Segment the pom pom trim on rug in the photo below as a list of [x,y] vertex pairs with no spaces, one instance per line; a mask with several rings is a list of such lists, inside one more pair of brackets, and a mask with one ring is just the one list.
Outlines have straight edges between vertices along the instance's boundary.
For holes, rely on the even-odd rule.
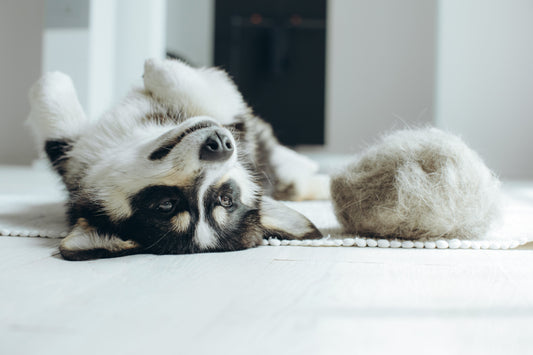
[[[294,246],[317,247],[329,247],[390,248],[395,249],[399,248],[410,249],[469,249],[500,250],[512,249],[528,243],[528,238],[523,238],[516,240],[470,240],[448,239],[442,239],[422,241],[391,239],[367,238],[363,237],[347,238],[333,238],[329,236],[321,239],[287,240],[282,240],[275,238],[263,239],[263,246]],[[54,231],[47,231],[25,230],[14,231],[5,229],[0,229],[0,236],[35,237],[54,239],[66,238],[67,232],[58,233]]]
[[38,230],[18,230],[0,229],[0,236],[5,236],[28,237],[38,237],[52,239],[60,239],[65,237],[69,234],[65,231],[61,232],[54,231]]
[[368,238],[362,237],[338,239],[329,237],[313,240],[309,239],[301,240],[280,240],[276,238],[263,239],[263,245],[268,246],[298,246],[321,247],[358,247],[362,248],[367,247],[387,248],[422,249],[486,249],[495,250],[502,249],[502,250],[515,248],[528,243],[528,238],[522,238],[518,240],[470,240],[448,239],[442,239],[423,241],[388,239]]
[[[433,239],[408,240],[404,239],[391,239],[364,237],[343,233],[334,215],[330,201],[285,202],[291,207],[310,218],[326,237],[321,239],[313,240],[282,240],[274,238],[263,239],[263,245],[270,246],[346,247],[362,247],[421,249],[471,249],[475,250],[506,249],[512,249],[533,241],[533,225],[530,217],[533,212],[533,208],[519,200],[508,197],[505,210],[508,218],[504,218],[504,223],[493,231],[489,238],[473,240],[437,238]],[[24,237],[63,238],[68,234],[68,228],[65,218],[64,201],[61,197],[10,196],[1,205],[5,207],[0,209],[0,236]],[[509,236],[506,240],[503,236]]]

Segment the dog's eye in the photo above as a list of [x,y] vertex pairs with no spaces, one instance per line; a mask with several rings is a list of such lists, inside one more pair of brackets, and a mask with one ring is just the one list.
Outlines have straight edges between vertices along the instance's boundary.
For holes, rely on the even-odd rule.
[[171,200],[166,200],[159,203],[156,208],[157,211],[163,213],[167,214],[173,211],[175,204],[175,202]]
[[233,203],[231,196],[224,194],[219,196],[219,201],[220,205],[226,208],[232,207]]

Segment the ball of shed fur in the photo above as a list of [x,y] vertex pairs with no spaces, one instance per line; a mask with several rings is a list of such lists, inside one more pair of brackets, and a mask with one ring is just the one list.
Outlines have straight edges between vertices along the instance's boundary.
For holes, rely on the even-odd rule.
[[483,237],[488,230],[492,221],[499,216],[500,196],[500,182],[486,166],[478,155],[459,138],[451,134],[433,128],[431,129],[409,130],[399,131],[383,138],[381,142],[367,150],[353,163],[332,178],[331,192],[336,215],[347,232],[365,235],[413,239],[442,237],[447,238],[472,239]]

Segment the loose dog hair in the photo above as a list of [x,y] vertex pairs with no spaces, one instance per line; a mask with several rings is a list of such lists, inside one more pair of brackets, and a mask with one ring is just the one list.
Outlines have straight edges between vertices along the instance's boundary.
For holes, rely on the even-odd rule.
[[214,68],[193,68],[178,60],[146,60],[143,79],[144,87],[134,89],[115,107],[98,119],[88,119],[81,108],[71,78],[59,72],[45,74],[30,90],[31,111],[28,120],[36,139],[37,145],[62,179],[69,195],[67,206],[70,233],[60,242],[60,252],[66,260],[83,260],[140,253],[173,254],[240,250],[260,245],[265,237],[273,236],[287,239],[320,238],[321,234],[308,219],[275,199],[295,200],[328,198],[328,178],[317,174],[316,163],[279,144],[273,134],[271,126],[253,114],[233,82],[224,71]]

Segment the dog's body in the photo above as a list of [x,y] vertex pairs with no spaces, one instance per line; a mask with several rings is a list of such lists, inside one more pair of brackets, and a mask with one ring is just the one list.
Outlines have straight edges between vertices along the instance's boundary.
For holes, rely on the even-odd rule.
[[32,109],[29,119],[39,145],[62,178],[69,193],[68,212],[72,230],[61,243],[60,250],[66,259],[80,260],[140,253],[172,254],[245,249],[259,245],[264,237],[271,236],[293,239],[322,237],[315,226],[303,216],[271,198],[294,200],[327,198],[329,191],[327,179],[316,174],[316,164],[277,143],[269,125],[253,115],[233,83],[224,72],[216,69],[194,69],[178,61],[148,60],[145,65],[144,88],[133,90],[125,100],[98,120],[93,121],[86,118],[78,102],[71,80],[62,73],[48,73],[32,89],[30,95]]

